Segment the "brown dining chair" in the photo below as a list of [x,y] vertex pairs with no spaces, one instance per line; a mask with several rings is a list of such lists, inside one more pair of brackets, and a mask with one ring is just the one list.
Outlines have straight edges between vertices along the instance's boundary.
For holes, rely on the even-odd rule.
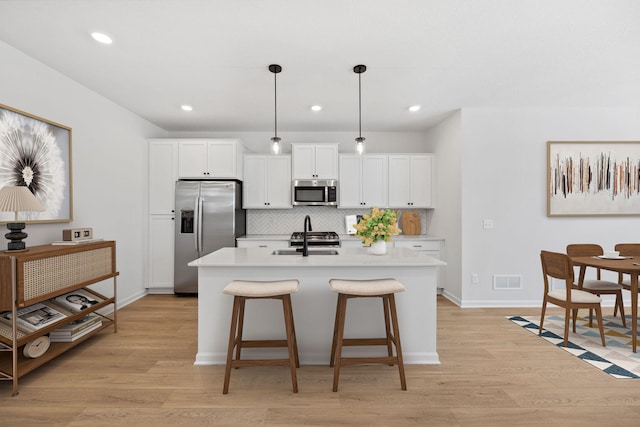
[[[564,347],[568,347],[569,319],[571,314],[573,319],[573,332],[576,333],[576,321],[578,309],[587,308],[591,310],[595,310],[602,343],[606,347],[603,327],[601,307],[601,298],[594,294],[581,290],[575,288],[573,284],[574,278],[573,266],[569,257],[565,254],[555,252],[541,251],[540,257],[542,266],[544,286],[544,292],[540,324],[539,334],[542,334],[544,319],[547,303],[550,303],[565,308],[564,343]],[[565,285],[563,289],[551,290],[549,277],[564,280]]]
[[[591,293],[599,296],[607,294],[616,296],[614,308],[614,317],[617,313],[617,309],[619,309],[622,323],[626,328],[626,321],[624,313],[624,304],[622,296],[622,291],[623,287],[618,283],[601,279],[601,273],[600,269],[596,269],[596,279],[584,279],[582,285],[576,280],[574,283],[574,287]],[[601,256],[604,252],[601,246],[596,244],[569,244],[566,248],[567,256],[573,257]],[[592,311],[591,310],[589,316],[590,326],[592,319]]]
[[[631,257],[640,257],[640,243],[620,243],[615,245],[615,251],[618,251],[620,256]],[[618,282],[624,289],[629,290],[631,289],[630,280],[623,275],[623,273],[619,273],[619,278]]]

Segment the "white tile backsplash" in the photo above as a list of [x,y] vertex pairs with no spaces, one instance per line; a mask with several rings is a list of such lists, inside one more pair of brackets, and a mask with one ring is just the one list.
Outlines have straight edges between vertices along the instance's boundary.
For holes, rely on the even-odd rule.
[[[340,234],[346,234],[345,215],[361,215],[369,212],[371,209],[339,209],[331,207],[297,206],[292,209],[270,210],[247,210],[247,234],[289,234],[295,231],[302,231],[303,227],[304,218],[307,214],[311,217],[312,226],[314,231],[334,231]],[[420,215],[421,227],[421,234],[426,234],[426,225],[427,217],[425,209],[412,209],[412,211],[418,211]],[[399,209],[400,221],[403,210]]]

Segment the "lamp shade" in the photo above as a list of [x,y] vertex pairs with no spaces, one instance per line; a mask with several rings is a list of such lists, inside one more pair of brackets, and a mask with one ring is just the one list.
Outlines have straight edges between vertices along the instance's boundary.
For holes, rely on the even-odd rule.
[[16,212],[16,222],[17,220],[17,212],[32,211],[36,211],[40,212],[46,210],[26,186],[4,186],[0,191],[0,211],[7,212]]

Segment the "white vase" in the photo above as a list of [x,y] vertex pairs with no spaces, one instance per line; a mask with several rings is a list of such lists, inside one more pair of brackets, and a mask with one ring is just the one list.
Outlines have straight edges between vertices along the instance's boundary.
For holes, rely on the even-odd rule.
[[386,252],[386,242],[383,240],[377,240],[372,243],[368,249],[368,253],[375,255],[384,255]]

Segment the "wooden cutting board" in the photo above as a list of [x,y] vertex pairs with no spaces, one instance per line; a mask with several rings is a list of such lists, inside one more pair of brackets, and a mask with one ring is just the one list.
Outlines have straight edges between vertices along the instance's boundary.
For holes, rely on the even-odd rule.
[[403,234],[408,235],[416,235],[420,234],[421,228],[419,212],[410,211],[402,212],[401,221],[401,227]]

